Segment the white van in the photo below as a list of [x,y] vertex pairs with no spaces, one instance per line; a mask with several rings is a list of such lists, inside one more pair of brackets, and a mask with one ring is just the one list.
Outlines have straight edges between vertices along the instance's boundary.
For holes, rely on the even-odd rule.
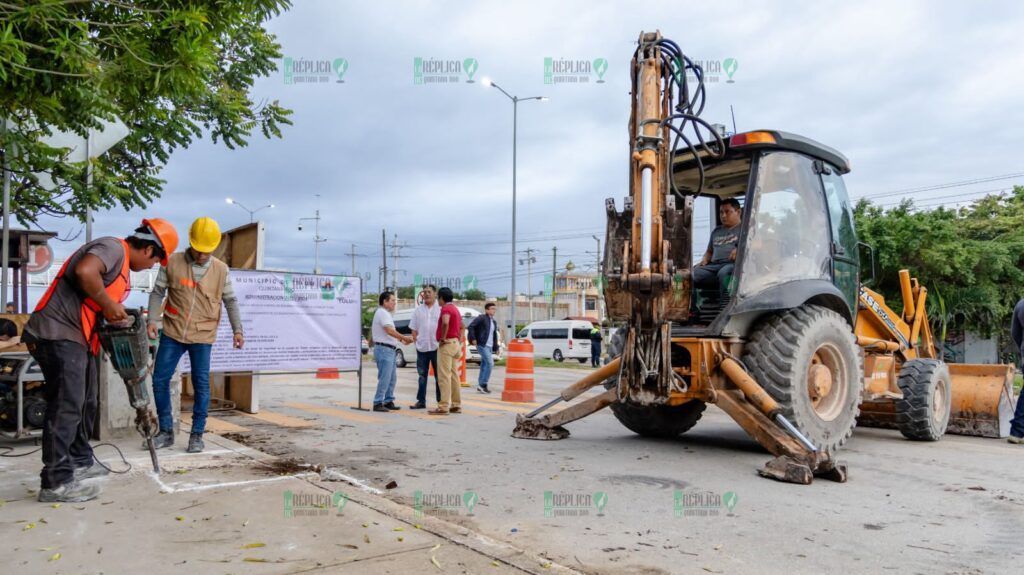
[[581,363],[585,363],[590,360],[591,350],[590,333],[593,327],[590,322],[578,320],[560,320],[556,321],[539,321],[529,324],[519,332],[518,339],[528,339],[533,343],[535,357],[550,358],[561,363],[566,359],[576,359]]
[[[398,344],[396,355],[396,363],[397,367],[415,366],[416,358],[416,352],[415,343],[410,344]],[[410,308],[395,311],[392,315],[395,325],[396,331],[404,335],[411,335],[410,323],[414,309]],[[457,306],[461,314],[464,330],[472,320],[481,314],[478,309],[466,307]],[[467,363],[480,363],[480,357],[474,345],[468,345]],[[502,344],[494,358],[495,362],[501,358],[504,347]]]

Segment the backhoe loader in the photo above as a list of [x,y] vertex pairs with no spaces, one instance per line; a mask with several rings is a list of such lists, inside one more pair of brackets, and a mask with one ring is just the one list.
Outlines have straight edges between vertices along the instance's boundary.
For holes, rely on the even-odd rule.
[[[643,436],[674,437],[695,426],[709,402],[722,409],[774,456],[758,473],[782,481],[807,484],[816,476],[845,482],[847,467],[833,458],[856,426],[866,381],[870,399],[905,433],[918,433],[922,404],[932,416],[921,435],[934,435],[945,426],[942,406],[957,395],[958,380],[950,382],[941,363],[933,367],[934,350],[923,314],[924,288],[913,284],[903,316],[909,325],[885,307],[881,297],[861,286],[858,245],[851,206],[841,175],[850,172],[850,162],[840,152],[807,138],[778,130],[759,130],[725,136],[699,116],[704,106],[703,72],[671,41],[656,33],[641,33],[631,64],[631,116],[629,122],[629,193],[619,211],[613,198],[605,200],[607,219],[603,289],[609,319],[624,325],[608,345],[612,361],[561,392],[557,398],[518,420],[513,437],[556,440],[570,435],[563,425],[609,406],[621,424]],[[694,209],[697,197],[710,198],[712,223],[722,204],[735,198],[743,207],[732,269],[718,272],[722,285],[695,286],[692,269]],[[606,390],[550,415],[539,414],[602,384]],[[1006,381],[977,370],[971,374],[998,390]]]

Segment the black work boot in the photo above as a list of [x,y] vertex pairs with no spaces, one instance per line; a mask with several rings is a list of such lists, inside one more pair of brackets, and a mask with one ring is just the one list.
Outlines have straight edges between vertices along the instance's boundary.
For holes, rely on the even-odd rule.
[[188,447],[186,451],[189,453],[197,453],[202,452],[205,446],[202,437],[202,433],[191,433],[189,439]]
[[94,484],[91,485],[82,483],[76,479],[73,479],[55,488],[41,488],[38,495],[38,501],[43,502],[62,502],[67,503],[88,501],[97,497],[100,492],[100,487]]
[[[167,430],[169,431],[159,431],[153,438],[154,447],[157,449],[173,446],[174,440],[174,436],[173,431]],[[148,449],[147,441],[144,441],[142,445],[142,449]]]

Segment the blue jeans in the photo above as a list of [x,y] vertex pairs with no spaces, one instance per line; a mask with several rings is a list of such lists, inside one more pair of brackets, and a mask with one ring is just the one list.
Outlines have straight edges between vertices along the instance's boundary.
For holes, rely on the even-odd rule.
[[395,349],[379,345],[374,345],[374,357],[378,372],[378,382],[374,398],[374,405],[388,403],[394,401],[394,392],[397,380],[396,365],[396,353]]
[[437,349],[425,352],[417,350],[417,360],[418,386],[416,398],[417,403],[426,405],[426,394],[429,372],[429,366],[432,365],[434,369],[435,389],[436,401],[440,401],[440,391],[438,381]]
[[491,347],[484,345],[478,345],[477,350],[481,358],[479,378],[478,383],[480,387],[487,389],[493,365],[493,353]]
[[[1024,437],[1024,389],[1018,397],[1014,415],[1011,421],[1010,435],[1017,437]],[[1024,346],[1022,346],[1020,350],[1022,359],[1024,357]]]
[[202,434],[205,430],[210,394],[210,363],[212,344],[183,344],[162,333],[154,365],[153,380],[154,401],[157,409],[160,431],[173,431],[173,424],[169,383],[182,355],[187,352],[191,363],[191,376],[194,393],[194,402],[192,414],[192,433]]

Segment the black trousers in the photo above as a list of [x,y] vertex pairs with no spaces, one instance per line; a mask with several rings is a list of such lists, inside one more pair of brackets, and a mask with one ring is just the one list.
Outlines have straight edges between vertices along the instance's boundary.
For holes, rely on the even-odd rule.
[[29,343],[29,351],[39,364],[46,382],[45,395],[47,403],[42,440],[42,456],[43,468],[40,474],[42,488],[55,488],[72,480],[75,467],[89,467],[93,461],[93,452],[89,440],[92,434],[98,405],[98,357],[90,355],[87,347],[71,341],[37,339]]

